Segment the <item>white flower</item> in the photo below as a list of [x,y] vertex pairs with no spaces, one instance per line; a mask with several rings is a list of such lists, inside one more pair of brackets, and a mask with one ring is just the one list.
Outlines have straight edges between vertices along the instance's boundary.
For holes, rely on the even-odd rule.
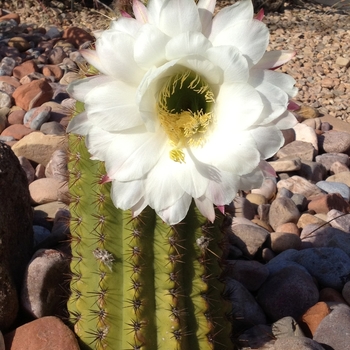
[[93,158],[105,162],[108,177],[112,182],[112,198],[116,207],[132,210],[136,217],[148,204],[169,224],[176,224],[185,217],[192,199],[203,214],[212,221],[215,217],[213,204],[220,207],[231,202],[238,191],[260,186],[264,176],[261,161],[274,155],[283,143],[281,130],[295,125],[295,118],[287,109],[289,98],[296,94],[292,77],[270,70],[289,60],[295,53],[288,51],[266,52],[269,39],[268,28],[260,21],[253,18],[252,2],[245,0],[225,8],[213,17],[216,0],[200,0],[197,5],[194,0],[150,0],[147,8],[138,0],[134,0],[135,19],[124,17],[112,23],[110,29],[100,33],[96,43],[96,51],[83,49],[82,53],[86,60],[99,71],[99,75],[74,82],[69,87],[70,94],[85,104],[85,112],[75,117],[69,125],[68,131],[86,136],[87,147]]

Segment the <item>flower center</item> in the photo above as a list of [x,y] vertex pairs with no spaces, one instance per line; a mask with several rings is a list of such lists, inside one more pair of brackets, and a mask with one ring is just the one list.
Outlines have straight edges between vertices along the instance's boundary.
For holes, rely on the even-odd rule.
[[205,140],[205,134],[213,120],[213,116],[212,111],[214,103],[214,94],[205,80],[196,73],[190,70],[187,70],[170,77],[166,82],[159,93],[157,104],[157,110],[159,119],[162,126],[169,137],[170,143],[173,148],[169,155],[172,160],[181,163],[185,161],[185,156],[182,148],[190,146],[200,146],[204,144]]

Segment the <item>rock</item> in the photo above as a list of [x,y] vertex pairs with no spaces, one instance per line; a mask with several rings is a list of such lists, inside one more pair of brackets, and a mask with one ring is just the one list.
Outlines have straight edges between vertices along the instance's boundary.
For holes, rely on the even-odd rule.
[[41,178],[43,179],[38,179],[34,181],[29,185],[29,189],[30,193],[32,199],[35,204],[43,204],[56,201],[60,199],[59,196],[59,189],[63,186],[62,182],[55,178]]
[[[0,142],[0,239],[1,282],[0,285],[0,329],[5,329],[10,326],[16,316],[17,302],[16,291],[12,285],[19,291],[20,286],[26,265],[30,259],[33,245],[32,212],[28,187],[27,179],[17,158],[12,152],[10,147]],[[6,304],[6,310],[1,309]]]
[[280,319],[272,324],[272,331],[275,338],[280,339],[278,338],[295,337],[304,337],[304,334],[297,322],[296,323],[295,319],[289,316],[287,316]]
[[43,134],[50,135],[62,136],[66,134],[65,132],[65,128],[59,123],[55,121],[50,121],[52,122],[47,122],[41,125],[40,130]]
[[265,178],[262,185],[259,189],[253,189],[251,192],[255,194],[259,194],[264,196],[267,200],[270,200],[276,193],[276,180],[271,178]]
[[330,224],[333,227],[348,233],[350,232],[350,217],[349,215],[335,209],[331,209],[327,214],[327,220]]
[[256,349],[271,350],[275,350],[274,343],[274,338],[270,326],[266,325],[257,325],[251,328],[250,328],[240,335],[239,334],[238,341],[239,349]]
[[258,303],[263,309],[266,314],[272,321],[276,321],[286,316],[290,316],[297,319],[309,308],[318,302],[319,293],[317,288],[310,275],[299,268],[294,266],[288,266],[281,269],[277,272],[271,275],[258,291],[257,298]]
[[63,70],[57,65],[45,65],[42,70],[43,75],[47,77],[53,76],[55,79],[55,81],[59,81],[63,76]]
[[234,200],[233,203],[233,215],[237,217],[241,217],[245,218],[249,220],[253,219],[256,213],[256,209],[252,203],[247,199],[246,198],[237,196]]
[[262,205],[267,203],[267,200],[263,195],[255,193],[250,193],[246,195],[246,199],[252,204],[257,206]]
[[84,30],[80,28],[76,27],[70,27],[66,29],[65,29],[62,36],[62,39],[66,39],[67,41],[71,43],[77,48],[84,43],[88,41],[92,41],[91,42],[95,41],[95,38],[90,34]]
[[312,184],[308,181],[300,176],[295,175],[285,180],[280,180],[277,184],[277,188],[279,189],[283,187],[288,189],[294,193],[298,193],[303,195],[307,198],[311,196],[317,195],[322,193],[322,192],[316,185]]
[[80,350],[75,334],[57,317],[50,316],[46,317],[43,317],[20,326],[10,333],[5,335],[5,341],[6,349],[17,350],[42,350],[46,349],[55,350]]
[[251,260],[252,261],[236,260],[227,260],[225,266],[224,270],[223,275],[236,280],[241,283],[244,287],[250,291],[257,291],[270,274],[267,267],[257,261]]
[[5,21],[13,20],[18,24],[20,24],[20,18],[18,14],[14,13],[6,13],[5,11],[5,15],[4,13],[0,18],[0,22]]
[[32,130],[23,125],[19,124],[9,125],[6,129],[5,128],[1,134],[3,136],[12,136],[14,139],[19,140],[28,135],[32,132]]
[[319,343],[326,345],[330,348],[334,350],[342,350],[347,349],[350,342],[350,310],[349,306],[342,304],[331,306],[332,312],[322,320],[315,333],[313,339]]
[[309,338],[305,337],[284,337],[286,338],[281,338],[277,339],[274,345],[274,350],[287,350],[285,349],[292,350],[325,350],[323,349],[325,348],[315,341]]
[[344,184],[348,186],[350,186],[350,172],[348,171],[343,171],[328,177],[326,180],[329,182],[339,182]]
[[293,233],[279,232],[273,232],[271,233],[270,234],[271,244],[271,248],[275,253],[279,253],[289,249],[296,249],[296,250],[300,249],[301,245],[301,241],[299,236]]
[[302,229],[306,227],[307,225],[311,225],[315,224],[315,226],[313,226],[313,230],[316,226],[316,228],[323,226],[327,222],[311,214],[307,213],[303,213],[300,217],[297,224],[297,227]]
[[[6,82],[2,81],[0,81],[0,89],[1,91],[6,93],[9,97],[12,97],[12,95],[16,88],[12,85]],[[4,103],[3,101],[2,103]]]
[[12,103],[11,96],[7,93],[4,91],[0,91],[0,108],[10,108],[12,107]]
[[276,232],[281,232],[292,233],[298,236],[300,236],[300,231],[296,224],[288,222],[280,225],[276,227]]
[[34,209],[34,223],[38,222],[41,220],[45,220],[51,222],[52,222],[55,217],[58,210],[63,209],[67,209],[67,205],[59,201],[54,201],[56,202],[52,202],[36,206]]
[[347,68],[350,66],[350,59],[348,58],[343,57],[339,56],[338,56],[335,63],[340,66]]
[[5,57],[1,60],[0,67],[0,76],[11,76],[12,74],[13,68],[15,67],[16,63],[16,62],[13,58],[9,57]]
[[278,172],[282,172],[295,171],[300,170],[301,166],[301,161],[299,157],[289,156],[287,157],[281,158],[275,161],[270,161],[269,163],[278,174]]
[[0,330],[0,350],[5,350],[5,345],[3,336]]
[[276,155],[279,159],[290,156],[293,157],[297,157],[301,159],[301,160],[312,161],[315,155],[316,155],[316,151],[314,147],[313,147],[311,143],[300,141],[293,141],[279,150]]
[[318,302],[313,306],[306,311],[301,318],[301,320],[303,324],[307,331],[307,335],[311,336],[312,337],[321,322],[330,312],[331,311],[328,305],[324,302]]
[[21,37],[12,37],[8,42],[8,46],[13,47],[20,51],[20,52],[24,52],[31,48],[31,46],[29,42],[25,39]]
[[232,310],[230,313],[230,318],[232,322],[234,331],[238,333],[250,328],[255,325],[260,324],[266,324],[266,319],[265,315],[263,311],[249,291],[240,283],[233,279],[227,279],[225,282],[224,292],[225,299],[232,303]]
[[19,86],[14,92],[12,97],[15,101],[16,105],[27,111],[35,107],[39,107],[45,102],[50,101],[53,95],[53,91],[49,83],[48,83],[43,79],[35,80],[27,84]]
[[12,261],[2,261],[0,268],[0,323],[0,330],[6,330],[10,328],[16,319],[19,308],[18,297],[16,287],[12,278],[9,265]]
[[50,160],[52,155],[55,150],[60,149],[65,149],[67,146],[67,140],[65,136],[45,135],[40,132],[34,132],[24,137],[12,147],[13,152],[18,156],[23,156],[30,160],[43,165],[46,166]]
[[13,68],[13,77],[17,78],[19,80],[23,78],[25,76],[30,74],[31,73],[37,72],[39,71],[38,67],[34,61],[35,60],[28,60],[17,66]]
[[25,111],[21,109],[13,110],[11,109],[10,113],[8,117],[8,124],[11,125],[19,124],[23,124],[23,122],[24,116],[26,112]]
[[75,72],[68,72],[64,74],[62,78],[59,82],[59,83],[63,85],[67,85],[76,80],[80,79],[80,77],[79,73]]
[[346,304],[346,300],[343,298],[341,293],[340,293],[336,290],[332,288],[327,287],[320,290],[320,296],[319,301],[330,302],[342,303]]
[[330,170],[330,174],[337,174],[343,172],[350,172],[350,169],[344,164],[337,161],[336,162],[332,164]]
[[237,217],[232,219],[232,223],[230,227],[226,229],[226,230],[230,243],[236,246],[246,255],[250,257],[254,256],[258,250],[265,241],[269,234],[267,230],[254,224],[250,220],[243,218],[239,218]]
[[64,51],[61,46],[55,46],[50,52],[48,56],[49,60],[49,62],[53,65],[57,65],[61,63],[62,63],[63,59],[67,57],[66,53]]
[[298,115],[303,118],[308,119],[313,119],[318,117],[319,115],[319,111],[316,109],[310,106],[302,105],[298,111],[297,112]]
[[38,130],[41,128],[42,124],[49,120],[50,116],[51,108],[47,106],[39,106],[41,107],[36,107],[31,109],[25,114],[24,119],[23,121],[25,126],[33,130]]
[[317,213],[323,213],[327,214],[330,210],[335,209],[340,211],[344,213],[350,213],[350,204],[338,193],[332,193],[330,194],[323,194],[312,197],[308,205],[308,209],[316,212]]
[[62,150],[57,150],[55,151],[54,151],[50,160],[46,167],[45,174],[47,178],[54,178],[62,182],[67,181],[68,179],[68,174],[69,176],[67,165],[68,160],[68,156],[66,152]]
[[5,107],[1,108],[0,109],[0,133],[6,128],[7,122],[7,116],[9,112],[9,108]]
[[346,302],[350,305],[350,281],[347,281],[344,286],[342,290],[342,295]]
[[50,230],[42,226],[34,225],[33,224],[34,236],[34,246],[36,250],[38,248],[36,247],[51,235],[51,234]]
[[330,170],[331,167],[333,163],[338,162],[342,163],[348,167],[350,163],[349,160],[349,156],[345,154],[341,153],[324,153],[326,154],[319,155],[315,157],[315,161],[322,164],[326,169],[326,170]]
[[340,182],[324,181],[319,181],[319,182],[315,184],[322,190],[326,192],[327,193],[337,193],[341,195],[345,200],[349,201],[350,195],[350,187],[345,184]]
[[346,132],[344,132],[333,130],[329,130],[331,131],[326,132],[322,135],[319,136],[319,143],[321,148],[327,153],[349,153],[350,149],[350,134]]
[[23,169],[25,173],[29,184],[34,181],[35,173],[35,171],[32,165],[31,164],[25,157],[21,156],[17,158],[18,159],[22,168]]
[[69,274],[69,259],[60,252],[52,249],[39,249],[33,256],[29,263],[25,274],[21,296],[21,303],[23,308],[32,316],[36,318],[40,318],[46,316],[64,316],[65,312],[64,303],[64,285],[66,281],[65,275]]
[[306,142],[312,144],[317,153],[318,149],[318,141],[315,129],[305,124],[300,123],[296,125],[293,128],[295,132],[296,138],[297,141],[301,141]]
[[293,223],[297,223],[300,216],[301,215],[295,204],[291,199],[285,197],[281,197],[274,200],[270,207],[269,216],[269,223],[274,230],[276,227],[284,223],[292,222]]

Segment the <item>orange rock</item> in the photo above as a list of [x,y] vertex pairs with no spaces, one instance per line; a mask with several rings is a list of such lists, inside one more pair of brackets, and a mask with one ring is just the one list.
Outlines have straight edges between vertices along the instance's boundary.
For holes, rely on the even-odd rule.
[[77,48],[81,45],[87,41],[95,41],[95,38],[90,34],[84,30],[80,28],[76,27],[70,27],[66,29],[65,29],[62,36],[62,39],[66,39],[67,41],[71,43]]
[[17,350],[42,350],[46,349],[55,350],[78,350],[80,349],[74,333],[58,318],[53,316],[46,316],[38,319],[19,327],[12,332],[4,336],[6,349]]
[[27,111],[32,108],[41,106],[44,103],[52,99],[53,95],[53,91],[49,83],[43,79],[35,80],[27,84],[19,86],[14,92],[12,96],[15,101],[16,105]]
[[276,227],[276,232],[279,232],[292,233],[297,235],[300,236],[300,231],[298,227],[295,223],[287,222],[289,223],[285,223]]
[[308,210],[313,210],[317,213],[324,213],[324,214],[328,213],[331,209],[335,209],[340,211],[344,213],[349,213],[350,211],[350,204],[338,193],[334,193],[330,194],[322,194],[314,197],[308,198],[311,200],[308,206]]
[[63,70],[57,65],[45,65],[42,70],[42,74],[45,76],[49,77],[50,76],[54,76],[56,81],[59,81],[63,76]]
[[25,136],[31,133],[33,130],[30,129],[21,124],[14,124],[16,125],[11,125],[2,131],[1,136],[11,136],[18,140],[22,139]]
[[18,14],[14,13],[9,13],[7,14],[6,14],[0,17],[0,22],[5,21],[11,20],[11,19],[15,20],[19,25],[20,23],[20,18]]
[[35,62],[32,60],[28,60],[17,66],[13,69],[13,76],[18,79],[20,79],[27,75],[31,73],[37,72],[39,71],[37,66]]
[[11,111],[8,117],[8,123],[11,125],[19,124],[23,124],[23,119],[26,112],[24,110],[20,109]]
[[314,334],[321,321],[330,313],[330,309],[326,303],[324,302],[319,302],[307,310],[304,314],[301,319],[304,324],[308,329],[311,333],[311,335],[315,335]]
[[20,84],[18,80],[12,77],[8,76],[0,76],[0,81],[6,82],[7,83],[15,87],[16,88],[20,86]]

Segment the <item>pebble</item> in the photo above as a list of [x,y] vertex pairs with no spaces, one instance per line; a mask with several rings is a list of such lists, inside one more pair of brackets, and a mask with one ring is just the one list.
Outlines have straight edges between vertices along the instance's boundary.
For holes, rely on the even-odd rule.
[[299,250],[301,246],[301,241],[299,236],[293,233],[283,232],[271,232],[270,235],[271,245],[271,249],[276,253],[280,253],[286,250],[291,249],[295,249]]
[[326,153],[343,153],[348,154],[350,150],[350,134],[346,132],[337,131],[333,130],[330,130],[319,136],[319,143],[320,145]]
[[277,183],[277,188],[279,189],[283,187],[286,188],[292,192],[301,194],[307,198],[314,195],[321,194],[322,192],[318,187],[300,176],[295,175],[287,179],[281,180]]
[[287,350],[285,349],[292,350],[324,350],[324,347],[315,341],[309,338],[303,337],[284,337],[286,338],[281,338],[277,339],[274,345],[274,349],[277,350]]
[[293,223],[297,223],[300,216],[300,213],[298,209],[292,199],[285,197],[279,197],[274,200],[270,207],[269,214],[269,223],[274,230],[280,225],[286,223],[292,222]]
[[338,193],[332,193],[330,194],[324,194],[313,196],[308,205],[308,209],[316,212],[317,213],[322,213],[327,214],[330,210],[335,209],[341,211],[345,213],[350,213],[350,204]]
[[272,178],[265,178],[262,185],[259,189],[253,189],[251,192],[255,194],[259,194],[263,196],[268,200],[272,199],[273,197],[276,193],[277,188],[276,187],[276,180]]
[[325,179],[329,182],[340,182],[348,186],[350,186],[350,171],[343,171],[336,174],[330,176]]
[[307,332],[312,338],[315,333],[318,327],[321,322],[331,311],[329,307],[325,302],[322,301],[317,303],[310,308],[305,312],[301,318],[301,321],[303,325],[307,328]]
[[298,175],[305,179],[310,181],[311,183],[315,183],[324,179],[326,176],[327,171],[323,165],[319,163],[312,161],[302,161],[300,170],[298,171]]
[[270,161],[269,163],[277,173],[280,172],[296,171],[301,169],[301,161],[299,157],[289,156],[287,157],[281,158],[275,161]]
[[305,124],[299,123],[293,127],[295,134],[296,141],[300,141],[309,143],[312,145],[316,152],[318,152],[318,139],[315,130],[315,128],[308,126]]
[[43,204],[52,202],[60,200],[59,196],[60,196],[59,190],[62,188],[63,184],[61,181],[55,178],[42,178],[36,180],[29,184],[29,189],[32,200],[34,204]]
[[304,337],[304,334],[302,330],[299,325],[293,317],[287,316],[280,319],[272,324],[272,332],[274,336],[278,339],[280,338],[293,337]]
[[315,161],[322,164],[326,169],[326,170],[330,170],[332,164],[336,162],[336,161],[341,163],[348,167],[350,164],[348,155],[340,153],[325,153],[315,157]]
[[297,140],[290,143],[283,147],[278,151],[276,155],[279,159],[287,157],[297,157],[303,160],[310,161],[314,160],[313,159],[316,154],[316,150],[312,145],[312,144],[308,142],[300,141]]
[[326,181],[320,181],[315,184],[319,187],[319,188],[329,194],[332,193],[337,193],[341,195],[345,200],[349,201],[350,195],[350,187],[345,184],[340,182]]
[[31,109],[24,115],[24,119],[23,122],[25,126],[33,130],[39,130],[43,124],[49,120],[50,119],[50,115],[51,109],[49,106],[39,106],[41,107],[36,107]]

